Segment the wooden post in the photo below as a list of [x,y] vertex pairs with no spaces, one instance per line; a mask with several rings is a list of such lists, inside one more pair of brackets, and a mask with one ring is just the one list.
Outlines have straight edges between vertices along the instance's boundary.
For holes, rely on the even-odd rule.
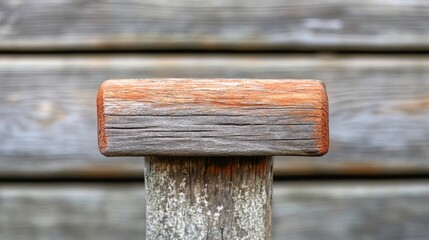
[[272,162],[271,155],[300,155],[311,156],[322,155],[328,151],[328,112],[326,92],[323,83],[317,80],[266,80],[244,79],[144,79],[140,80],[108,80],[101,84],[97,99],[99,148],[105,156],[146,156],[145,171],[147,202],[147,239],[271,239]]

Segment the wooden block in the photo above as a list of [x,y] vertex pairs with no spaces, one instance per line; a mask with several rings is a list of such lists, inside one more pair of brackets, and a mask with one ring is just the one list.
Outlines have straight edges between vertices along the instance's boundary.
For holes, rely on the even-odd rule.
[[226,79],[143,79],[139,80],[107,80],[100,87],[97,100],[99,145],[100,151],[107,156],[183,155],[191,156],[214,155],[323,155],[328,151],[328,103],[324,85],[320,80]]

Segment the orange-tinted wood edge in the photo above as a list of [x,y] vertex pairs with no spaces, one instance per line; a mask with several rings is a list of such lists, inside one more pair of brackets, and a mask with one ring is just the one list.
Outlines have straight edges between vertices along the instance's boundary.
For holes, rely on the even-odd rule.
[[319,150],[319,152],[318,156],[322,156],[326,154],[329,150],[329,105],[328,98],[325,85],[324,83],[320,81],[322,91],[321,98],[322,113],[321,122],[318,126],[318,128],[316,132],[315,133],[315,137],[320,140],[318,141],[317,146]]
[[104,110],[104,83],[102,83],[99,88],[97,96],[97,115],[98,135],[98,145],[100,152],[104,155],[106,155],[106,152],[108,141],[107,135],[105,129],[106,120]]

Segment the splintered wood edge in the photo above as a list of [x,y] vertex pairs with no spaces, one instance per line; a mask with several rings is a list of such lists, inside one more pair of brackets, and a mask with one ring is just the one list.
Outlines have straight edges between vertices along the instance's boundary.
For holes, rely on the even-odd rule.
[[[98,137],[99,151],[106,156],[148,156],[152,155],[179,156],[220,156],[245,155],[264,156],[283,155],[306,156],[322,156],[328,152],[329,146],[328,99],[324,83],[320,80],[306,79],[299,80],[289,79],[122,79],[116,80],[107,80],[100,85],[97,97]],[[221,87],[233,83],[238,83],[245,86],[252,81],[273,88],[273,83],[295,86],[310,85],[314,88],[309,93],[309,98],[315,94],[318,108],[306,108],[307,113],[287,117],[292,117],[310,120],[316,113],[318,120],[313,122],[314,128],[309,134],[314,141],[311,151],[307,149],[309,144],[301,146],[299,141],[308,139],[287,139],[294,144],[289,149],[287,145],[258,149],[238,149],[243,146],[228,148],[238,142],[228,142],[228,137],[225,138],[227,144],[205,150],[195,143],[174,148],[174,144],[160,144],[159,149],[155,145],[145,148],[145,144],[153,142],[149,139],[140,137],[137,142],[128,142],[123,133],[121,139],[126,141],[119,141],[110,142],[114,134],[108,132],[114,130],[139,129],[139,128],[122,126],[126,121],[122,121],[121,118],[132,117],[146,117],[151,116],[162,117],[171,115],[175,117],[180,116],[188,118],[192,127],[192,117],[198,116],[198,111],[189,108],[189,115],[186,115],[189,102],[175,99],[175,92],[162,92],[163,84],[170,82],[177,84],[188,94],[194,94],[198,91],[207,89],[194,87],[202,82],[209,83],[213,87]],[[217,124],[222,125],[222,118],[225,113],[225,104],[215,95],[198,94],[198,104],[202,103],[211,105],[206,112],[210,112],[212,119],[219,122]],[[157,97],[141,108],[134,106],[144,102],[146,95],[142,89],[135,90],[142,87],[142,83],[149,83],[158,87]],[[296,107],[296,105],[305,104],[305,98],[292,98],[280,99],[280,93],[276,92],[276,96],[267,102],[278,101],[284,103],[290,99],[290,106],[283,106],[274,102],[272,108],[280,111],[287,107]],[[232,113],[243,110],[239,99],[237,101],[228,106],[226,110]],[[113,117],[117,120],[122,127],[108,127],[110,123],[107,119]],[[260,115],[250,116],[255,119],[270,116],[270,109]],[[115,114],[110,115],[106,111],[106,107],[114,108]],[[229,89],[233,94],[237,94],[242,90],[239,88]],[[144,121],[136,122],[144,133]],[[258,101],[264,101],[263,97],[255,93],[253,97],[259,97]],[[261,114],[256,105],[253,114]],[[188,135],[189,141],[199,140]],[[173,108],[165,110],[165,106],[170,106],[176,104]],[[163,93],[169,95],[164,103]],[[287,93],[294,95],[293,89]],[[275,116],[281,116],[274,110]],[[253,108],[246,104],[245,108]],[[174,129],[168,128],[174,134]],[[171,121],[173,127],[177,125]],[[287,91],[286,87],[280,90]],[[301,125],[296,123],[290,125]],[[277,87],[274,91],[279,91]],[[303,89],[299,89],[302,94]],[[267,127],[266,131],[271,130]],[[243,142],[248,140],[242,139]],[[158,111],[158,107],[162,109]]]

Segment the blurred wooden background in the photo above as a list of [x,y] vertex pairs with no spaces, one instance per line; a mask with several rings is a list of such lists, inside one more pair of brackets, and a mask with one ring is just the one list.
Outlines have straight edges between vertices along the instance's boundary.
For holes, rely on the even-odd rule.
[[[279,180],[291,176],[306,176],[311,182],[275,182],[273,239],[429,239],[429,149],[429,2],[423,0],[315,1],[268,0],[264,1],[218,0],[205,1],[185,0],[174,1],[136,0],[60,1],[56,0],[14,1],[0,0],[0,179],[0,239],[144,239],[143,158],[105,158],[97,151],[95,100],[98,84],[110,78],[183,77],[273,78],[316,78],[325,81],[330,100],[331,149],[327,155],[317,159],[291,157],[275,159],[275,173]],[[360,179],[351,183],[340,181],[321,182],[317,179],[324,175]],[[365,180],[370,175],[384,181]],[[422,176],[421,181],[409,181],[416,176]],[[46,182],[31,182],[42,177]],[[109,183],[99,183],[108,178]],[[12,183],[17,180],[26,184]]]

